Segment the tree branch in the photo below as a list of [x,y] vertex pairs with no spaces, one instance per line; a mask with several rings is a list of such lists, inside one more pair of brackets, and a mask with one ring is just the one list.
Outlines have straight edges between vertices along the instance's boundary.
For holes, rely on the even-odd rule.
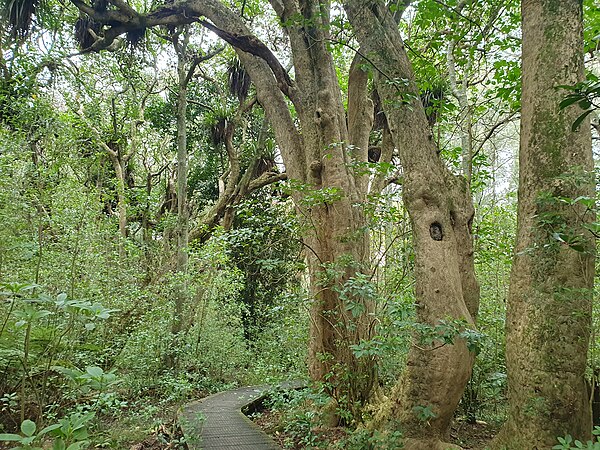
[[202,20],[200,23],[208,29],[212,31],[231,45],[243,51],[259,57],[267,63],[273,72],[277,80],[279,87],[284,94],[289,97],[291,93],[289,89],[292,85],[292,81],[282,65],[268,47],[261,41],[253,35],[240,35],[228,32],[217,27],[208,21]]
[[220,47],[202,56],[197,56],[193,58],[192,62],[185,78],[185,84],[187,85],[191,80],[198,65],[206,61],[211,59],[215,56],[223,51],[225,47]]
[[265,172],[257,178],[251,181],[248,186],[248,193],[252,192],[270,184],[272,184],[281,181],[286,181],[288,178],[287,173]]
[[518,111],[512,111],[508,116],[503,119],[499,121],[490,128],[476,150],[473,154],[473,159],[481,151],[485,143],[494,135],[498,128],[509,123],[513,120],[517,119],[516,115]]
[[390,2],[389,6],[387,7],[391,10],[391,5],[396,5],[396,9],[393,13],[394,20],[398,23],[400,22],[404,13],[408,8],[414,1],[415,0],[396,0],[398,1]]

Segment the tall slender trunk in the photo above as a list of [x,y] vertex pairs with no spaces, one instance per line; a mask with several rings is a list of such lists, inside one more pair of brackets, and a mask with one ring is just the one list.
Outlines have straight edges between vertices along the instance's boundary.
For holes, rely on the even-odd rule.
[[171,326],[172,340],[171,346],[165,354],[165,364],[172,368],[177,366],[177,349],[180,344],[180,334],[187,332],[189,327],[184,323],[184,317],[189,295],[187,277],[188,263],[189,219],[187,190],[188,174],[187,125],[186,121],[187,109],[187,92],[189,83],[197,64],[190,60],[188,53],[189,35],[189,25],[178,27],[173,34],[173,44],[177,57],[178,91],[176,113],[176,119],[177,135],[176,139],[177,151],[176,194],[177,202],[177,221],[175,229],[176,248],[175,252],[174,283],[174,308]]
[[507,309],[506,335],[506,352],[508,379],[509,418],[495,443],[496,448],[518,449],[529,448],[550,448],[557,443],[556,438],[568,434],[582,441],[590,437],[591,417],[584,376],[591,324],[591,307],[594,273],[595,243],[584,227],[594,217],[582,204],[569,205],[563,199],[594,198],[594,175],[589,122],[585,121],[577,132],[570,129],[581,111],[577,105],[560,111],[559,104],[566,94],[560,85],[573,85],[584,79],[582,0],[522,0],[523,42],[522,64],[523,80],[517,226],[517,237]]
[[143,283],[146,286],[150,284],[153,277],[152,258],[151,252],[152,248],[152,231],[150,221],[150,208],[151,204],[150,202],[152,191],[152,173],[150,167],[145,163],[146,171],[146,179],[145,188],[146,198],[144,208],[142,215],[142,238],[144,253],[144,269],[145,275]]
[[44,183],[42,179],[42,174],[40,168],[40,161],[39,148],[36,141],[31,143],[32,156],[32,160],[36,170],[35,174],[38,199],[36,203],[37,217],[37,240],[38,248],[35,269],[33,278],[36,285],[40,283],[40,275],[44,253],[44,222],[43,224],[44,210],[43,203]]
[[177,221],[176,237],[177,241],[176,252],[176,264],[175,271],[178,277],[175,298],[175,308],[172,329],[173,334],[178,334],[182,329],[182,322],[185,305],[188,293],[186,279],[188,263],[188,239],[189,219],[187,195],[188,171],[187,131],[186,126],[188,77],[187,59],[186,55],[189,39],[188,28],[184,26],[183,39],[180,45],[176,39],[175,43],[177,54],[178,89],[176,119],[177,129]]
[[184,273],[187,271],[188,259],[188,238],[189,220],[187,187],[188,181],[188,161],[187,138],[186,122],[187,104],[187,85],[180,72],[179,79],[180,79],[178,96],[177,117],[177,203],[178,221],[177,270]]
[[127,209],[126,190],[125,169],[117,156],[111,157],[111,159],[116,178],[117,186],[117,208],[119,224],[119,233],[121,237],[121,241],[119,245],[119,251],[121,255],[124,251],[124,241],[127,236]]
[[[469,103],[468,79],[472,63],[472,57],[469,57],[463,73],[463,79],[459,82],[456,73],[456,64],[454,56],[454,50],[456,44],[454,40],[450,40],[448,44],[446,52],[447,56],[447,63],[450,85],[453,94],[459,103],[460,111],[459,121],[461,145],[461,160],[462,172],[466,179],[470,182],[472,177],[473,163],[473,140],[472,136],[473,120],[473,114],[471,105]],[[465,6],[466,2],[461,2],[459,6]]]

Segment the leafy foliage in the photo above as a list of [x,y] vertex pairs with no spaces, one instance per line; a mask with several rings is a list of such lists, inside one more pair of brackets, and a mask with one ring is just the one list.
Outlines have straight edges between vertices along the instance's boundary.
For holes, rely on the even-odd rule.
[[590,72],[586,81],[579,83],[574,86],[560,86],[565,89],[566,89],[570,92],[560,104],[561,109],[577,104],[583,113],[578,116],[572,125],[572,131],[577,131],[583,122],[591,113],[600,109],[600,78]]
[[[585,443],[578,440],[574,440],[571,435],[567,435],[564,437],[558,437],[559,444],[552,447],[552,449],[557,450],[585,449],[591,450],[595,450],[600,449],[600,442],[598,441],[589,440]],[[596,438],[600,435],[600,428],[595,426],[593,433]]]
[[[163,30],[132,29],[107,53],[71,56],[92,46],[104,26],[73,8],[42,0],[7,0],[3,5],[5,28],[18,43],[4,42],[0,59],[0,403],[1,438],[23,448],[70,450],[92,447],[124,448],[172,419],[179,404],[237,384],[263,383],[306,376],[310,299],[304,258],[309,250],[299,237],[308,225],[304,216],[312,207],[332,208],[346,194],[340,189],[291,180],[283,186],[265,187],[229,208],[233,222],[225,229],[217,228],[210,239],[190,243],[184,250],[190,262],[187,273],[173,272],[178,223],[176,176],[177,90],[170,44]],[[396,154],[390,163],[349,161],[351,169],[369,178],[380,174],[392,183],[381,195],[373,194],[354,205],[367,213],[368,223],[357,232],[370,234],[371,265],[347,277],[346,268],[356,269],[351,259],[326,264],[324,286],[334,285],[347,327],[363,319],[373,324],[373,337],[347,347],[358,361],[376,361],[379,387],[386,394],[396,383],[411,345],[433,352],[462,339],[478,357],[459,412],[460,420],[500,422],[505,415],[504,313],[514,240],[516,201],[514,162],[516,128],[509,126],[521,103],[520,35],[518,1],[473,2],[420,0],[406,10],[400,24],[417,76],[419,90],[440,155],[458,175],[465,149],[460,137],[466,109],[470,112],[473,165],[471,187],[478,201],[473,231],[481,300],[477,331],[464,321],[448,318],[432,325],[415,324],[413,225],[404,206]],[[193,72],[188,90],[187,140],[190,163],[187,190],[193,231],[218,201],[232,165],[224,145],[229,124],[239,119],[231,141],[243,170],[256,163],[256,171],[283,170],[279,148],[260,103],[238,118],[238,106],[254,94],[250,78],[230,48]],[[334,415],[347,421],[337,448],[362,449],[402,448],[402,430],[367,430],[359,422],[369,420],[369,412],[343,397],[330,398],[333,383],[351,383],[351,372],[305,391],[273,394],[267,405],[281,414],[277,430],[286,434],[288,445],[335,448],[326,431]],[[537,216],[553,247],[586,251],[557,211],[575,209],[595,213],[596,198],[573,198],[554,192],[538,200],[546,212]],[[289,59],[285,27],[315,27],[315,21],[296,14],[281,24],[256,0],[230,3],[282,60]],[[353,31],[338,4],[328,23],[331,40],[327,46],[336,65],[341,96],[348,100],[348,69],[354,53]],[[574,130],[598,107],[599,80],[592,72],[586,82],[569,87],[561,108],[581,108]],[[598,5],[586,0],[586,51],[594,56],[598,45]],[[371,93],[377,117],[369,142],[381,152],[385,119],[376,92]],[[174,335],[171,329],[177,295],[181,285],[187,286],[182,329]],[[191,48],[200,55],[209,38],[194,27]],[[425,423],[435,417],[430,405],[418,405],[413,412]],[[565,437],[558,448],[597,448]],[[116,6],[104,0],[89,3],[98,12],[112,11]],[[403,109],[415,96],[400,94],[395,105]],[[589,220],[585,231],[599,236],[598,222]],[[372,91],[375,67],[363,64]],[[396,79],[387,81],[403,92],[409,80]],[[134,9],[151,10],[156,4],[132,2]],[[467,109],[458,98],[457,86],[467,95]],[[454,58],[455,86],[449,77],[449,62]],[[119,234],[119,218],[126,220],[125,233]],[[401,3],[391,5],[390,12],[398,13]]]

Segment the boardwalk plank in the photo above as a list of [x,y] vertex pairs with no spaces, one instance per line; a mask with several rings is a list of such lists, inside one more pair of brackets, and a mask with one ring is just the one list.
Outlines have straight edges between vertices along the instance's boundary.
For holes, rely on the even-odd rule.
[[280,450],[280,446],[241,412],[242,408],[261,397],[271,386],[254,386],[241,388],[212,395],[203,400],[190,403],[183,408],[180,420],[190,450]]

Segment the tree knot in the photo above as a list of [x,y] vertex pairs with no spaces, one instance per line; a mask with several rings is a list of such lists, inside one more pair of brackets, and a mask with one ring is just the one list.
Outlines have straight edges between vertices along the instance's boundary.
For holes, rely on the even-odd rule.
[[430,234],[432,239],[436,241],[442,241],[443,239],[443,231],[442,226],[438,221],[434,222],[430,225]]

